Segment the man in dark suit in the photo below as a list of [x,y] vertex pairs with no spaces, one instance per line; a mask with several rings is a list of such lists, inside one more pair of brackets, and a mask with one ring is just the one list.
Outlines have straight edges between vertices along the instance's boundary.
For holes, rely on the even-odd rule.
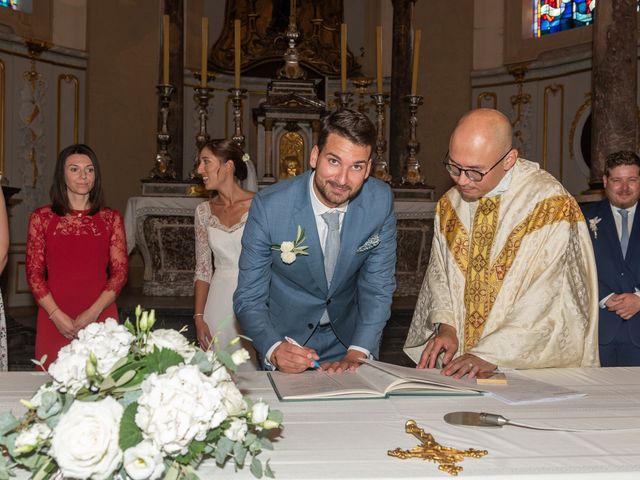
[[392,295],[395,288],[396,230],[392,193],[388,185],[368,176],[371,170],[371,155],[376,138],[375,127],[366,116],[350,109],[330,114],[324,121],[317,143],[310,152],[309,166],[314,169],[261,191],[254,197],[242,239],[238,285],[234,297],[234,311],[244,331],[252,340],[265,366],[291,373],[301,372],[320,362],[321,368],[333,372],[357,368],[359,358],[377,355],[383,329],[389,317]]
[[640,194],[640,159],[636,153],[629,151],[619,151],[608,156],[605,163],[605,172],[603,178],[607,199],[597,202],[583,205],[582,209],[588,225],[594,248],[598,273],[600,306],[599,329],[599,343],[601,366],[640,366],[640,217],[637,213],[637,205]]

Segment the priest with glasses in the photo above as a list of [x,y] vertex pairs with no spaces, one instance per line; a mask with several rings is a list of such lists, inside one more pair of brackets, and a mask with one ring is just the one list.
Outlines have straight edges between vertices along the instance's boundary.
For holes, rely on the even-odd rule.
[[512,147],[512,129],[509,120],[497,110],[478,109],[465,114],[458,123],[451,137],[444,165],[455,184],[438,202],[434,222],[434,236],[430,260],[405,346],[405,351],[416,363],[418,368],[442,367],[442,374],[470,378],[492,372],[498,367],[529,368],[598,366],[597,320],[598,316],[598,286],[593,250],[584,218],[575,200],[556,179],[533,162],[518,157],[518,150]]

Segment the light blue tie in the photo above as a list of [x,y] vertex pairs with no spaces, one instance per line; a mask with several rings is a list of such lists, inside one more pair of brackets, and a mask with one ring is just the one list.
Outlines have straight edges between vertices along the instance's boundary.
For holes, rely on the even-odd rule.
[[621,234],[620,243],[622,251],[623,257],[626,257],[629,239],[629,235],[628,218],[629,212],[624,209],[619,209],[618,212],[621,216]]
[[[335,210],[322,213],[321,216],[327,225],[328,229],[327,236],[325,240],[323,252],[324,254],[324,259],[325,273],[328,287],[331,283],[340,247],[339,212]],[[327,310],[325,310],[320,320],[320,325],[327,325],[329,322],[329,316]]]
[[340,247],[339,216],[340,212],[336,210],[328,211],[321,215],[328,227],[328,231],[324,246],[324,263],[326,276],[328,285],[330,285],[333,275]]

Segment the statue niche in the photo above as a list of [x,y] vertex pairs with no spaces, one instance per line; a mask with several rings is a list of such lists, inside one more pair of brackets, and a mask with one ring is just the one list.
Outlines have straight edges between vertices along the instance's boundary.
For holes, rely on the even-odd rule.
[[291,177],[296,176],[304,171],[303,159],[304,151],[304,139],[298,132],[287,132],[281,136],[280,140],[279,157],[281,159],[279,167],[279,179],[285,179]]

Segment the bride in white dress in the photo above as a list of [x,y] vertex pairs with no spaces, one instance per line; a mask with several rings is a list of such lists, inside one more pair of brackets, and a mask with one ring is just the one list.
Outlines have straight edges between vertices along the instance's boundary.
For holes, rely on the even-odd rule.
[[[197,173],[201,175],[206,189],[215,190],[217,194],[209,200],[198,205],[195,215],[196,268],[195,273],[195,309],[194,320],[198,340],[201,346],[207,349],[215,336],[217,346],[224,348],[241,333],[239,324],[233,313],[233,294],[237,286],[238,264],[241,248],[241,239],[253,195],[253,192],[243,189],[237,181],[247,180],[249,170],[255,176],[250,163],[243,154],[242,150],[231,140],[209,141],[199,152]],[[255,351],[249,341],[241,338],[241,344],[251,355],[250,360],[238,368],[245,371],[259,369]]]

